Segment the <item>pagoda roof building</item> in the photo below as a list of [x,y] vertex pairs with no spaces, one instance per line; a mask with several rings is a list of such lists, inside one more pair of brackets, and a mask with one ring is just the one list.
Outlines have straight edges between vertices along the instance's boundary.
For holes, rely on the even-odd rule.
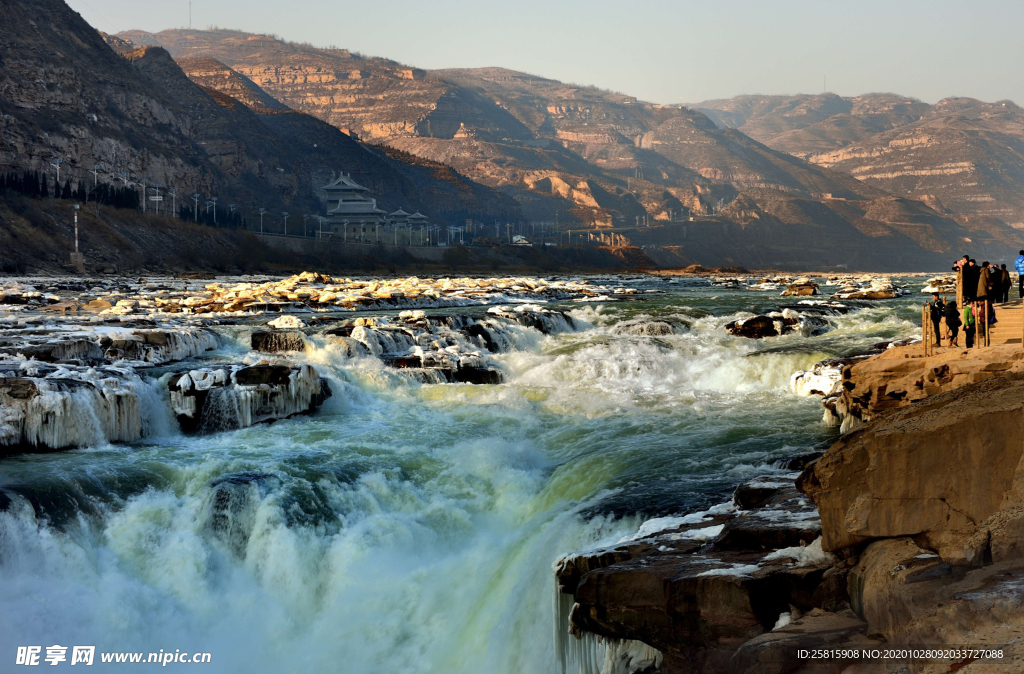
[[[349,174],[342,173],[340,177],[333,182],[321,188],[327,193],[328,208],[327,215],[327,220],[349,220],[372,221],[382,220],[387,213],[383,210],[378,208],[375,199],[369,196],[370,190],[354,181]],[[331,202],[337,202],[332,209]]]

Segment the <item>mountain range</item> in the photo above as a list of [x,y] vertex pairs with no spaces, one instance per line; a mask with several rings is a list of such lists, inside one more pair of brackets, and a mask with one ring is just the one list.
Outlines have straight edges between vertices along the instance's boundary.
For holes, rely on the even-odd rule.
[[639,247],[662,267],[714,261],[750,266],[942,269],[964,249],[993,258],[1024,245],[1024,233],[1009,226],[1016,218],[1016,121],[1020,112],[1011,102],[991,104],[954,99],[932,106],[896,95],[745,97],[690,106],[657,105],[622,94],[499,68],[428,70],[340,49],[324,49],[227,29],[98,34],[60,0],[0,0],[8,20],[0,26],[0,164],[7,170],[48,170],[55,155],[79,178],[92,163],[112,178],[123,173],[230,201],[245,209],[323,211],[321,186],[344,170],[371,189],[383,207],[422,211],[438,222],[548,220],[573,229],[616,229],[622,242]]
[[817,165],[844,171],[864,182],[895,194],[924,200],[940,211],[948,211],[967,217],[993,217],[1019,228],[1024,227],[1024,111],[1010,100],[989,103],[969,98],[947,98],[933,105],[893,94],[871,94],[849,98],[825,94],[813,96],[744,96],[694,105],[723,128],[735,128],[777,150],[797,156]]

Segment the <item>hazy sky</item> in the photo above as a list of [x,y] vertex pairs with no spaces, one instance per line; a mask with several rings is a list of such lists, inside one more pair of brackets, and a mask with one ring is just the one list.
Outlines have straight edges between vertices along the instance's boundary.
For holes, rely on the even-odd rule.
[[[1024,4],[1021,0],[960,2],[948,0],[851,0],[837,1],[745,0],[662,1],[628,0],[526,0],[470,3],[451,0],[300,0],[192,0],[192,25],[196,28],[215,26],[280,35],[284,39],[343,47],[425,68],[502,66],[575,83],[592,84],[660,103],[693,102],[748,93],[819,93],[826,75],[828,91],[848,95],[889,90],[933,102],[948,96],[970,96],[991,101],[1008,98],[1024,105]],[[189,25],[189,0],[66,0],[94,26],[109,33],[133,28],[153,31]]]

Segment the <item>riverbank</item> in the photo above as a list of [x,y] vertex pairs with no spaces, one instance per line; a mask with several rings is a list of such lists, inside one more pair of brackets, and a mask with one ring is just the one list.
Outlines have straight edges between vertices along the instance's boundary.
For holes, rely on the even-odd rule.
[[[969,350],[944,347],[926,358],[921,344],[894,346],[877,355],[850,360],[794,382],[826,398],[826,420],[841,427],[843,436],[819,457],[800,457],[785,466],[802,469],[787,476],[769,475],[740,484],[729,505],[647,526],[634,538],[613,547],[569,556],[556,567],[562,617],[571,635],[564,660],[571,667],[598,659],[616,671],[788,673],[792,672],[1012,672],[1024,665],[1024,647],[1020,642],[1024,589],[1024,362],[1019,301],[999,307],[992,347]],[[853,650],[895,647],[990,649],[1002,653],[998,659],[967,653],[947,653],[931,660],[850,658]],[[797,653],[819,649],[844,649],[844,656],[811,661]],[[605,640],[613,647],[598,649],[596,640]]]

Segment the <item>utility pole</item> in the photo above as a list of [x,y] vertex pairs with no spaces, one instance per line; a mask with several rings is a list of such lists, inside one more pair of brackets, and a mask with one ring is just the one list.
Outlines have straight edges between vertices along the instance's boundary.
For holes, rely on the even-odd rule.
[[177,188],[173,188],[168,191],[171,196],[172,200],[172,217],[176,219],[178,217],[176,209],[176,200]]
[[59,196],[60,184],[60,166],[62,162],[62,158],[57,157],[52,160],[51,165],[55,167],[56,171],[57,188],[54,193]]
[[214,212],[213,217],[214,225],[216,228],[216,214],[217,210],[216,207],[216,203],[218,199],[218,197],[211,197],[210,200],[213,206]]
[[142,188],[143,193],[142,197],[143,213],[147,212],[146,211],[146,204],[147,194],[146,187],[148,184],[148,179],[142,179],[139,183]]
[[258,211],[260,216],[260,232],[262,235],[263,231],[263,217],[266,211],[266,209],[261,207]]
[[193,193],[192,198],[194,202],[195,206],[194,213],[194,219],[197,224],[198,220],[198,202],[200,197],[200,193]]
[[[93,174],[94,180],[94,186],[93,190],[95,191],[97,187],[98,175],[98,171],[101,167],[98,165],[92,165],[88,171]],[[87,196],[86,203],[88,199],[88,193]]]

